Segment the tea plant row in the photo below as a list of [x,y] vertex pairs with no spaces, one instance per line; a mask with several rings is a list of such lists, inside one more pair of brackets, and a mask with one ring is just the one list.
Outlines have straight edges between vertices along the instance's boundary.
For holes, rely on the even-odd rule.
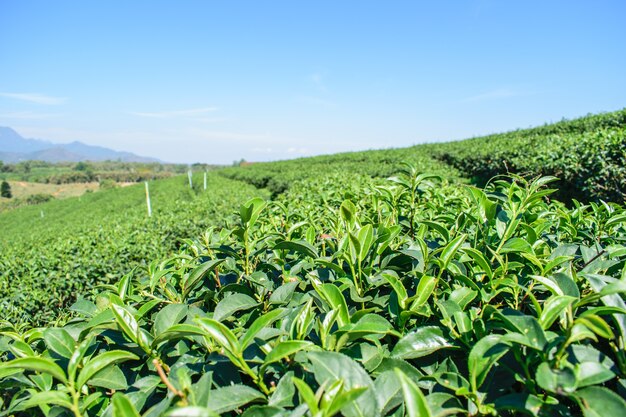
[[[4,318],[14,322],[26,322],[39,325],[65,317],[64,310],[76,301],[77,296],[86,295],[98,285],[117,281],[122,275],[136,268],[145,268],[150,260],[163,258],[178,250],[182,239],[200,234],[209,226],[220,222],[241,204],[260,192],[250,186],[210,175],[211,189],[206,192],[199,187],[195,190],[189,189],[186,178],[179,177],[151,183],[151,198],[155,214],[148,219],[143,185],[102,191],[77,198],[17,209],[0,215],[0,307]],[[202,180],[199,175],[195,180],[199,185]]]
[[323,175],[294,183],[276,202],[255,198],[240,206],[236,222],[221,228],[210,228],[196,239],[186,241],[175,256],[153,261],[146,270],[135,270],[102,290],[92,301],[83,298],[73,305],[74,316],[63,327],[29,328],[7,323],[2,326],[0,381],[4,414],[96,416],[210,416],[214,415],[275,416],[412,416],[481,415],[620,416],[626,408],[626,303],[626,210],[615,203],[574,203],[571,208],[549,199],[555,178],[493,180],[485,189],[451,183],[408,166],[402,174],[385,181],[350,173]]

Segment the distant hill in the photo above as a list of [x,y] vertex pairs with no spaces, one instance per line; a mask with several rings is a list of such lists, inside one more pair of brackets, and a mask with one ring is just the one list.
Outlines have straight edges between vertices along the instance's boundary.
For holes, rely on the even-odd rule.
[[91,161],[119,160],[123,162],[160,162],[158,159],[140,156],[127,152],[122,152],[109,149],[104,147],[88,145],[77,141],[66,144],[53,143],[45,140],[24,138],[14,130],[8,127],[0,127],[0,160],[6,163],[13,163],[28,160],[40,160],[48,162],[68,162]]

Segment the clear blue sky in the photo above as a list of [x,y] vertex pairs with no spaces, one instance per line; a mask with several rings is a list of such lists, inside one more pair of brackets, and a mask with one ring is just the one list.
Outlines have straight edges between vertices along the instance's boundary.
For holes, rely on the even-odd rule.
[[77,140],[177,162],[230,163],[237,158],[260,161],[342,151],[407,146],[423,142],[442,141],[536,125],[595,112],[616,110],[626,106],[626,1],[612,1],[208,1],[67,1],[0,0],[0,125],[14,127],[21,135],[65,142]]

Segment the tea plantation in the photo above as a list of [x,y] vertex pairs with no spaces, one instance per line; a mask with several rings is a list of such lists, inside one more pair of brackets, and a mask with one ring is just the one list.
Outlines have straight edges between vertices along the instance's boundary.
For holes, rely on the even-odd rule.
[[327,156],[225,169],[211,173],[206,192],[197,177],[191,190],[182,176],[150,183],[154,213],[148,218],[142,186],[110,190],[0,214],[0,293],[5,321],[0,327],[0,416],[335,416],[618,416],[626,413],[626,170],[626,110],[466,141]]

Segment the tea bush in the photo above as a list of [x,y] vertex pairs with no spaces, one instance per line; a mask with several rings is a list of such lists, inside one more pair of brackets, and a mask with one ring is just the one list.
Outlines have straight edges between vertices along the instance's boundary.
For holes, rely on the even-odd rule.
[[178,254],[150,264],[146,272],[132,271],[114,285],[106,285],[93,301],[82,299],[73,305],[74,317],[61,327],[29,328],[6,323],[2,328],[0,378],[5,414],[135,416],[239,415],[250,416],[363,416],[526,415],[575,416],[621,415],[626,407],[625,371],[626,211],[618,204],[575,204],[573,208],[545,200],[554,190],[546,188],[555,178],[496,180],[485,189],[448,183],[408,167],[402,175],[383,182],[348,174],[330,175],[296,183],[275,203],[255,198],[240,207],[236,222],[186,242]]

